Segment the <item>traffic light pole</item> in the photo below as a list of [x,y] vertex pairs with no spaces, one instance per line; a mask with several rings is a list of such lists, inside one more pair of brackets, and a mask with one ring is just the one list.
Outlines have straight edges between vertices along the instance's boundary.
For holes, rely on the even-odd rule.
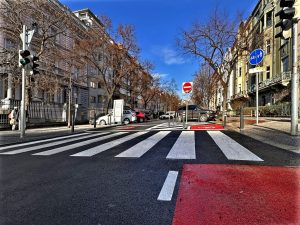
[[297,22],[294,22],[293,25],[292,33],[293,47],[293,71],[291,81],[291,135],[298,135],[298,115],[299,99],[299,95],[298,91],[299,87],[299,77],[297,69],[297,42]]
[[[25,65],[22,69],[22,96],[20,114],[20,123],[19,121],[20,127],[20,138],[23,138],[25,135],[25,126],[26,122],[25,111],[25,96],[26,78],[26,67]],[[26,30],[26,26],[24,24],[23,26],[23,30],[22,37],[23,42],[22,45],[22,50],[26,50],[27,40]]]

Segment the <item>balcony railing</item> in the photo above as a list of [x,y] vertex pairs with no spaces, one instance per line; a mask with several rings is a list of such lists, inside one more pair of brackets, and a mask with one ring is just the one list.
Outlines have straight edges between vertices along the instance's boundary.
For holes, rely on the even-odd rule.
[[[274,76],[270,79],[269,79],[259,82],[259,89],[257,90],[261,90],[274,85],[277,84],[281,84],[285,86],[290,82],[291,78],[291,71],[287,72],[283,72]],[[256,90],[256,85],[254,84],[249,88],[249,92],[255,92]]]

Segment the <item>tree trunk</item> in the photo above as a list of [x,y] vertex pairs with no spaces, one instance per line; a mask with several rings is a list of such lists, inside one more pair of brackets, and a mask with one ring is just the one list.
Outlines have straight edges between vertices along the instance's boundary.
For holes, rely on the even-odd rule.
[[226,112],[227,108],[227,93],[228,89],[227,86],[223,86],[223,101],[222,106],[223,110],[222,111],[222,120],[225,121]]

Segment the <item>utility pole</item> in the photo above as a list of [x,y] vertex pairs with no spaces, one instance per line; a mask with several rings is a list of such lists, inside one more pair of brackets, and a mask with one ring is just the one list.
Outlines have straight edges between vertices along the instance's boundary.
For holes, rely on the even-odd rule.
[[293,51],[292,55],[293,69],[291,81],[291,135],[296,136],[294,135],[298,135],[298,115],[299,99],[299,95],[298,91],[299,87],[299,77],[297,69],[297,56],[298,58],[297,49],[297,38],[298,32],[297,34],[298,19],[295,19],[295,21],[293,21],[292,35],[293,45],[292,47]]
[[[26,65],[22,67],[22,96],[20,114],[21,112],[21,120],[19,124],[20,124],[20,138],[23,138],[25,135],[25,126],[26,122],[25,107],[25,96],[26,78]],[[22,44],[22,51],[25,51],[27,46],[28,38],[26,25],[23,25],[23,33],[21,34],[23,43]]]

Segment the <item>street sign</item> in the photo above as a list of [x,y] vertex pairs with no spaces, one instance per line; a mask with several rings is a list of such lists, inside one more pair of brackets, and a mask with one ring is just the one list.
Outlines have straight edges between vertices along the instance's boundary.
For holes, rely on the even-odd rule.
[[249,74],[257,73],[262,72],[264,71],[263,67],[255,67],[257,68],[253,68],[249,69]]
[[262,49],[255,49],[255,50],[251,52],[249,59],[249,63],[252,65],[256,65],[260,63],[261,62],[262,62],[264,55],[264,53]]
[[191,93],[193,88],[193,82],[184,82],[182,85],[182,93]]

